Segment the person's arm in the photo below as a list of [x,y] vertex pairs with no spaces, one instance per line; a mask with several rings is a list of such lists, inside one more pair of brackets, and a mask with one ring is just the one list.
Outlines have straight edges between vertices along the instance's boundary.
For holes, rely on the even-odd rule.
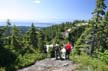
[[71,50],[73,47],[71,43],[71,45]]

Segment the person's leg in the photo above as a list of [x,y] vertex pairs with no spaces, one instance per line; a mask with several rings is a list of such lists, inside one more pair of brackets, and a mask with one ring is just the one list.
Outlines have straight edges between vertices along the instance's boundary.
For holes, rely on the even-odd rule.
[[66,57],[66,52],[63,52],[63,58],[65,61]]
[[66,60],[68,57],[68,51],[66,51]]
[[67,59],[69,59],[70,52],[68,52],[68,56]]
[[59,59],[59,53],[57,49],[55,55],[56,53],[56,59]]
[[66,53],[66,59],[69,59],[69,56],[70,52],[68,50]]
[[55,50],[55,57],[57,60],[57,52]]
[[61,59],[61,53],[59,49],[58,54],[59,59]]

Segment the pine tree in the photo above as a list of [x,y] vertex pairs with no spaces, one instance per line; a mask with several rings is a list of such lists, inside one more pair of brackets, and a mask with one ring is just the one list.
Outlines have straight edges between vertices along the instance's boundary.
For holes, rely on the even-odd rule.
[[101,43],[102,49],[101,47],[102,50],[100,51],[104,52],[107,48],[108,50],[108,43],[107,45],[108,41],[108,11],[107,11],[102,21],[102,24],[100,28],[101,28],[101,33],[100,31],[101,37],[100,36],[101,42]]
[[100,23],[104,14],[105,14],[106,5],[104,4],[104,0],[97,0],[96,3],[96,7],[93,13],[93,19],[96,25]]
[[26,41],[26,44],[34,48],[37,48],[38,47],[37,43],[38,45],[37,33],[36,29],[33,23],[32,24],[30,28],[27,32],[26,35],[26,39],[25,37]]
[[1,27],[0,29],[0,47],[4,46],[3,45],[3,38],[2,40],[3,35],[2,37],[4,31]]
[[100,46],[101,43],[102,42],[100,38],[101,38],[102,30],[102,26],[101,28],[102,23],[102,19],[105,14],[106,5],[104,4],[104,0],[97,0],[96,3],[96,7],[93,13],[93,18],[92,19],[93,23],[92,21],[93,34],[92,39],[93,39],[92,46],[92,50],[93,52],[95,48],[95,50],[98,49],[96,50],[101,49],[99,48],[103,46]]
[[19,38],[20,34],[19,33],[19,29],[15,26],[17,25],[14,25],[11,30],[10,43],[10,48],[14,49],[15,50],[20,50],[21,48],[21,43]]
[[8,68],[13,62],[14,64],[14,61],[16,60],[16,56],[10,49],[9,51],[9,47],[7,48],[5,48],[5,45],[3,41],[5,41],[4,38],[4,32],[7,30],[3,28],[6,28],[4,27],[2,28],[0,28],[0,66],[2,66]]
[[44,49],[46,48],[44,48],[47,41],[46,42],[46,37],[44,33],[46,32],[44,32],[41,30],[40,29],[38,36],[38,46],[41,51],[44,52],[43,48]]
[[6,26],[4,28],[5,32],[7,29],[8,31],[11,24],[10,20],[8,19],[6,23]]
[[5,25],[3,29],[4,29],[3,37],[4,39],[4,44],[8,45],[9,43],[10,45],[10,36],[11,32],[10,34],[11,27],[11,23],[9,19],[8,19],[6,23],[6,27]]

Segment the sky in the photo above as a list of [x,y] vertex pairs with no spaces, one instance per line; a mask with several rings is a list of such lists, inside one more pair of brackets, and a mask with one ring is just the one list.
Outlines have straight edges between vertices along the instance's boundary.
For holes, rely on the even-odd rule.
[[20,21],[30,21],[45,22],[63,22],[67,21],[80,20],[87,20],[91,18],[92,16],[91,12],[92,13],[95,7],[96,0],[0,0],[0,21],[2,20],[11,19],[9,20]]

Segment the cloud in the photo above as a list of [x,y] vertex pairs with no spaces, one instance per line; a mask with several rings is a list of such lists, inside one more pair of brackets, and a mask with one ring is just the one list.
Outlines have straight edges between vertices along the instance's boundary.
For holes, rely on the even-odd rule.
[[34,0],[34,3],[39,4],[40,4],[40,0]]

